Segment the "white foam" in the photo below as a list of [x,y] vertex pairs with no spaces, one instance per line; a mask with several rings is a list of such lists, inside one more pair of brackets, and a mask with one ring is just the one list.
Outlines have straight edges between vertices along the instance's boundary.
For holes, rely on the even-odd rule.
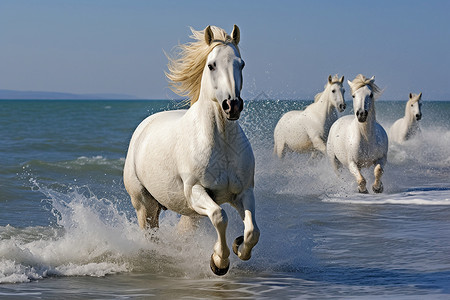
[[179,235],[177,231],[178,216],[171,212],[162,212],[160,229],[147,234],[139,228],[134,217],[130,219],[117,208],[117,204],[105,199],[99,199],[86,188],[74,188],[68,192],[64,193],[37,185],[37,189],[46,195],[57,218],[57,227],[42,227],[16,228],[9,226],[0,227],[0,283],[27,282],[51,276],[103,276],[120,272],[128,272],[133,270],[158,271],[169,273],[208,277],[212,275],[209,269],[209,261],[216,236],[215,231],[208,221],[203,222],[201,229],[191,234]]
[[449,190],[432,190],[427,189],[423,190],[418,190],[388,195],[384,194],[378,195],[361,195],[357,194],[353,195],[329,195],[324,197],[321,201],[348,204],[354,204],[377,205],[385,204],[408,205],[450,205],[450,195]]

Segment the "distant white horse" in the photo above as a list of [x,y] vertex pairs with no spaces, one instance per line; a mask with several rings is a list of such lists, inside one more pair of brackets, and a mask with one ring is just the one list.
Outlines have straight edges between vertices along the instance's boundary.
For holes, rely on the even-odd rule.
[[258,241],[260,233],[255,220],[254,179],[254,158],[252,149],[246,136],[237,121],[243,108],[243,101],[240,96],[242,85],[242,70],[244,66],[238,47],[240,36],[239,28],[235,25],[230,37],[222,28],[209,26],[203,31],[192,30],[194,42],[179,46],[181,50],[179,58],[175,59],[169,58],[169,71],[167,75],[175,92],[190,96],[192,106],[187,110],[168,111],[155,114],[145,119],[136,129],[131,139],[124,167],[124,183],[136,212],[140,228],[158,227],[160,209],[169,209],[182,215],[180,223],[194,225],[200,216],[208,216],[218,234],[218,239],[213,249],[210,264],[212,271],[218,275],[223,275],[229,270],[229,251],[226,240],[227,215],[220,205],[228,203],[237,209],[244,222],[244,235],[237,238],[233,245],[233,250],[241,260],[248,260],[251,256],[251,251]]
[[330,130],[327,145],[327,153],[336,171],[341,164],[345,165],[356,178],[358,184],[359,192],[363,193],[367,193],[366,182],[365,178],[361,175],[360,168],[375,165],[374,171],[375,181],[372,187],[374,192],[379,193],[383,192],[383,185],[381,181],[381,177],[383,173],[383,168],[387,160],[388,142],[388,138],[386,133],[382,126],[376,121],[375,110],[375,100],[382,93],[374,81],[374,77],[368,79],[360,74],[352,82],[348,81],[352,93],[355,116],[350,115],[342,117],[333,124]]
[[389,139],[391,142],[402,143],[407,140],[413,137],[420,132],[419,121],[422,117],[421,107],[422,105],[421,100],[422,92],[418,95],[409,93],[409,99],[406,104],[405,111],[405,116],[397,120],[391,127],[389,131]]
[[331,125],[338,119],[336,108],[341,112],[345,110],[346,106],[344,98],[344,91],[343,85],[344,75],[339,79],[337,75],[332,78],[330,75],[323,91],[315,96],[315,101],[311,104],[303,111],[291,111],[284,114],[277,124],[274,131],[274,153],[281,159],[284,155],[286,149],[297,152],[319,151],[326,155],[326,142]]

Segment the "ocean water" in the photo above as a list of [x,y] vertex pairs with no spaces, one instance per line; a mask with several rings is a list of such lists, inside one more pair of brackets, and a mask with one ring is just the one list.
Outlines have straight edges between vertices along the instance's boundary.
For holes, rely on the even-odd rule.
[[[423,101],[422,136],[401,145],[390,145],[388,161],[383,178],[385,193],[360,195],[353,179],[345,170],[338,179],[326,158],[310,159],[309,155],[289,154],[282,162],[272,156],[273,129],[284,112],[305,107],[311,101],[288,101],[260,100],[246,102],[240,122],[251,142],[256,157],[256,216],[262,235],[249,261],[243,263],[232,253],[230,272],[221,278],[213,275],[209,268],[209,260],[216,237],[215,230],[207,219],[203,219],[199,230],[181,236],[175,232],[179,216],[169,211],[162,212],[160,230],[145,233],[139,229],[133,208],[123,185],[122,170],[129,140],[134,129],[145,117],[158,111],[180,108],[180,103],[173,101],[0,101],[0,299],[40,299],[81,298],[85,299],[202,298],[256,299],[260,298],[299,299],[351,298],[450,299],[450,102]],[[378,120],[386,129],[404,113],[404,102],[379,101],[376,108]],[[227,235],[229,243],[242,232],[243,226],[236,212],[230,206],[224,205],[229,217]],[[372,170],[365,170],[369,185],[373,180]],[[349,106],[344,114],[352,112]]]

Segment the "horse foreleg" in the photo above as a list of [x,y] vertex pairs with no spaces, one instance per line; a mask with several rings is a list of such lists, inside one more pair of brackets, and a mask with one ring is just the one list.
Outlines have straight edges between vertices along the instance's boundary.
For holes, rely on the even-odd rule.
[[254,190],[250,189],[237,198],[237,201],[232,203],[240,215],[243,220],[244,224],[244,236],[237,237],[233,244],[233,250],[236,255],[242,260],[247,260],[251,258],[251,251],[253,247],[257,244],[259,240],[260,232],[258,227],[256,223],[255,214],[255,203],[253,191]]
[[208,216],[216,230],[218,235],[218,239],[214,247],[214,252],[211,257],[210,265],[213,272],[217,275],[223,275],[227,273],[229,266],[229,257],[230,251],[226,243],[226,231],[228,220],[226,213],[218,204],[214,202],[202,186],[198,185],[193,186],[189,197],[192,208],[199,214],[204,216]]
[[350,172],[354,175],[357,181],[358,185],[358,189],[360,193],[368,193],[366,186],[366,181],[364,177],[362,175],[360,171],[360,170],[355,162],[350,162],[348,167]]
[[375,168],[374,169],[374,173],[375,179],[372,189],[375,193],[379,193],[383,192],[383,185],[381,181],[381,178],[384,171],[380,164],[376,164]]

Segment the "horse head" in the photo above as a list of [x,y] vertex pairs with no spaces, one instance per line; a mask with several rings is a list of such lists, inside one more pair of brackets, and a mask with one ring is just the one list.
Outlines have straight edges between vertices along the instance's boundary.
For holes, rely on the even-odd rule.
[[420,95],[410,93],[409,95],[409,99],[407,104],[407,108],[409,109],[411,114],[417,121],[421,120],[422,116],[421,109],[422,104],[420,100],[421,100],[422,93],[418,94]]
[[[231,36],[231,42],[221,42],[216,45],[209,54],[204,67],[202,79],[202,87],[208,91],[210,99],[219,103],[223,113],[228,120],[238,120],[243,109],[243,101],[240,95],[243,83],[242,70],[245,64],[241,57],[237,46],[240,39],[240,32],[238,26],[235,24]],[[209,25],[204,32],[205,42],[209,45],[215,42],[214,33]]]
[[360,74],[352,81],[354,82],[348,81],[348,83],[352,91],[353,103],[353,107],[355,115],[359,122],[361,123],[365,123],[370,113],[374,111],[374,102],[381,92],[378,87],[374,84],[375,76],[369,79]]
[[346,105],[344,97],[345,90],[343,86],[344,79],[344,75],[340,78],[336,75],[333,77],[329,75],[327,84],[325,88],[327,90],[331,93],[329,98],[331,102],[331,104],[339,110],[339,112],[343,112],[346,108]]

